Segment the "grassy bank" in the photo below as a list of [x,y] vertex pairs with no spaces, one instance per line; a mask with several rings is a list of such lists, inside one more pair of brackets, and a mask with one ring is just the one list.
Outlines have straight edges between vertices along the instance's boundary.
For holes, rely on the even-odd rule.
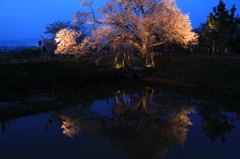
[[[52,61],[48,61],[28,63],[4,64],[0,64],[0,101],[13,99],[39,93],[52,92],[62,90],[68,88],[78,88],[86,86],[88,84],[108,82],[119,80],[123,80],[127,78],[126,76],[130,74],[134,76],[133,77],[139,73],[144,74],[144,69],[140,72],[136,70],[126,69],[116,69],[106,63],[100,66],[96,66],[94,63],[89,60],[78,60],[80,61],[69,60],[63,61],[54,60]],[[134,72],[134,74],[131,73]]]
[[240,98],[240,58],[156,58],[156,67],[152,71],[151,76],[169,79],[176,80],[183,83],[195,84],[199,87],[205,89],[221,92]]
[[0,101],[8,100],[40,93],[53,92],[70,88],[81,88],[87,86],[88,84],[101,83],[106,83],[118,80],[125,80],[129,78],[138,77],[139,74],[147,76],[162,78],[175,80],[184,83],[194,84],[201,88],[229,94],[233,96],[240,97],[240,58],[187,58],[185,57],[181,58],[171,57],[167,58],[161,57],[156,57],[155,62],[155,67],[147,70],[135,70],[127,68],[121,69],[115,69],[111,64],[103,63],[101,65],[97,66],[89,60],[84,60],[76,61],[72,60],[60,61],[56,60],[30,63],[6,64],[0,64]]

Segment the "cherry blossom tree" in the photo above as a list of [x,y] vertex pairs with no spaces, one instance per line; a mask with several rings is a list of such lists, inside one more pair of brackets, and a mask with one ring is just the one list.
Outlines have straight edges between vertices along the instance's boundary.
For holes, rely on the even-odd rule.
[[45,28],[47,30],[43,33],[48,35],[48,37],[41,36],[43,39],[43,44],[49,48],[47,49],[54,50],[55,50],[57,45],[55,39],[57,33],[61,30],[66,28],[67,29],[71,29],[81,33],[81,37],[80,35],[77,39],[77,42],[80,43],[84,38],[90,34],[91,26],[86,23],[86,22],[89,18],[89,16],[83,12],[79,11],[74,15],[74,17],[73,19],[66,22],[60,21],[59,20],[52,23],[47,24]]
[[86,6],[90,7],[91,11],[87,13],[92,15],[92,21],[98,24],[103,25],[97,32],[93,32],[92,38],[88,38],[89,42],[95,41],[93,44],[104,42],[104,45],[115,42],[124,41],[130,43],[138,48],[143,58],[146,58],[149,52],[149,47],[159,45],[167,41],[180,44],[187,46],[189,44],[196,44],[197,40],[197,34],[192,31],[191,23],[188,14],[182,14],[181,10],[177,6],[175,0],[119,0],[107,1],[105,6],[99,9],[101,19],[97,19],[94,12],[93,7],[93,0],[89,1],[84,1],[81,6]]
[[76,47],[77,45],[76,38],[80,36],[82,34],[75,31],[70,29],[70,30],[65,29],[61,29],[56,35],[55,42],[56,40],[57,45],[57,49],[55,50],[55,54],[77,54],[78,52],[76,48],[78,47]]
[[57,20],[59,21],[56,21],[52,23],[47,24],[45,27],[46,31],[43,33],[48,35],[48,37],[45,37],[41,35],[41,36],[43,40],[43,44],[50,50],[55,50],[57,45],[55,39],[56,35],[60,30],[65,28],[69,28],[71,21],[64,22]]

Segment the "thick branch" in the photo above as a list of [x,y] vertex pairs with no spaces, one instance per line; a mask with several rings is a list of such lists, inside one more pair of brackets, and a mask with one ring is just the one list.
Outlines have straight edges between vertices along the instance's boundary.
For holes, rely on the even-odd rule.
[[161,42],[153,44],[150,46],[155,46],[163,44],[165,42]]

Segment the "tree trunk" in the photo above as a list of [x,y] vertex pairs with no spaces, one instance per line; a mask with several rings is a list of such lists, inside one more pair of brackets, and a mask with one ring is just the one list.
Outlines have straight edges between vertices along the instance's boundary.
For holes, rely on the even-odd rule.
[[166,40],[164,43],[164,56],[168,56],[168,44]]
[[142,55],[142,59],[147,58],[148,51],[147,46],[146,44],[143,44],[141,50],[140,51]]
[[213,43],[212,54],[212,58],[214,55],[215,45],[215,41],[213,39]]

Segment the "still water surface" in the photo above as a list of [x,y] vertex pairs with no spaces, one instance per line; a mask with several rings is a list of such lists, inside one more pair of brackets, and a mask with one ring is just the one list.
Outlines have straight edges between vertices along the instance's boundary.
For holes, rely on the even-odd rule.
[[[2,122],[2,131],[0,134],[0,159],[98,159],[126,159],[130,158],[137,159],[155,159],[159,158],[174,159],[180,158],[191,159],[240,159],[239,145],[240,143],[240,120],[239,101],[233,98],[222,95],[177,86],[149,83],[145,86],[141,85],[141,87],[131,86],[127,86],[126,89],[111,88],[112,92],[108,90],[108,95],[99,94],[92,88],[87,94],[77,93],[68,96],[69,101],[58,99],[55,103],[64,103],[67,107],[51,111],[22,117]],[[86,95],[90,96],[94,97],[86,99]]]

